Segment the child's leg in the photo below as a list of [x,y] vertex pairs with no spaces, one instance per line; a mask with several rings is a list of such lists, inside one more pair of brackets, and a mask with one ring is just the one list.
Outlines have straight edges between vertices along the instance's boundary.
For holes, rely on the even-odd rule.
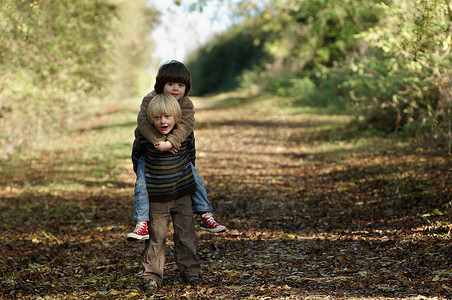
[[174,229],[175,260],[182,277],[186,282],[190,282],[199,276],[201,268],[199,260],[196,253],[196,236],[193,217],[191,200],[189,195],[176,200],[172,202],[171,213]]
[[201,178],[194,165],[192,163],[192,168],[194,175],[197,189],[192,195],[192,207],[193,213],[197,213],[212,212],[213,210],[212,206],[207,197],[207,194],[206,189]]
[[212,211],[213,211],[212,207],[207,197],[206,189],[200,176],[193,164],[192,163],[192,168],[194,175],[197,189],[192,195],[192,207],[193,213],[199,214],[202,219],[201,230],[211,232],[213,233],[222,232],[226,230],[225,226],[219,224],[213,217]]
[[149,240],[146,240],[144,258],[143,263],[144,271],[142,276],[144,280],[155,280],[160,287],[162,282],[164,273],[165,255],[166,240],[170,216],[169,208],[171,202],[165,202],[163,203],[153,203],[151,209],[150,234]]
[[135,202],[134,217],[136,223],[140,222],[149,221],[149,201],[145,177],[145,156],[144,154],[139,157],[137,168],[137,176],[135,184],[135,190],[134,198]]
[[147,189],[146,185],[145,174],[145,155],[141,155],[138,161],[137,168],[137,178],[135,184],[135,191],[134,198],[135,202],[134,209],[134,217],[136,224],[136,226],[133,232],[127,234],[127,240],[131,241],[144,240],[149,238],[148,228],[149,214],[149,202]]

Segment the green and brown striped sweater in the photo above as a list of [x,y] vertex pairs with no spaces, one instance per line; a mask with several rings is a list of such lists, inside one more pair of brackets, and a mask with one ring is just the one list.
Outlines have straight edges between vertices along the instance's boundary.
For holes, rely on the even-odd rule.
[[155,149],[154,145],[147,140],[141,135],[137,135],[133,144],[132,157],[133,166],[136,173],[138,160],[143,153],[145,154],[145,171],[146,183],[150,202],[166,202],[178,199],[186,195],[191,194],[196,190],[196,186],[191,164],[195,162],[195,141],[193,131],[181,145],[178,151],[174,154],[168,152],[162,152]]

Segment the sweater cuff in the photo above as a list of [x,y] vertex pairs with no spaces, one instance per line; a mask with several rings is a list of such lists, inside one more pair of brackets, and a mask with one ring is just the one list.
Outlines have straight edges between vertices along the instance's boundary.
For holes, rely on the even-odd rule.
[[179,143],[170,135],[171,136],[167,136],[166,138],[167,142],[168,140],[176,150],[180,150],[179,149],[181,145],[181,143]]

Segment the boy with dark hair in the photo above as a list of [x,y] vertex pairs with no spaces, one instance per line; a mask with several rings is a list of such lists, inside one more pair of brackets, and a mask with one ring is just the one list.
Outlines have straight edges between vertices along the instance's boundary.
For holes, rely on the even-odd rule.
[[[181,144],[193,131],[195,120],[194,116],[195,110],[192,101],[189,99],[188,94],[191,88],[191,74],[184,64],[178,61],[172,60],[161,65],[158,71],[153,91],[144,97],[140,109],[137,120],[138,126],[135,131],[135,136],[141,135],[154,145],[156,149],[163,152],[168,151],[174,154],[179,150]],[[178,125],[170,134],[164,135],[155,128],[148,119],[147,114],[147,107],[149,103],[157,94],[164,94],[171,95],[179,102],[182,112],[182,117],[181,121]],[[144,158],[139,158],[137,164],[137,179],[135,185],[135,205],[134,218],[137,223],[133,232],[127,235],[127,240],[143,240],[149,238],[148,230],[149,210],[149,204],[144,175]],[[197,187],[196,191],[192,196],[192,203],[193,213],[200,214],[202,221],[200,228],[201,230],[215,233],[225,231],[226,227],[215,221],[212,213],[213,209],[208,199],[205,187],[193,163],[192,167],[194,174]]]

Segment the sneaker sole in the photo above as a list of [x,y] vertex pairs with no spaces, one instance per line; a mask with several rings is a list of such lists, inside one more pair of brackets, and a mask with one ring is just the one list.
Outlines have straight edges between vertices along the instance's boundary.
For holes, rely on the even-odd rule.
[[127,237],[127,241],[138,241],[145,240],[149,239],[149,235],[140,236],[138,235],[128,235]]
[[205,227],[199,226],[201,227],[199,227],[201,231],[211,232],[212,233],[216,233],[223,232],[227,230],[226,227],[220,227],[213,229]]

